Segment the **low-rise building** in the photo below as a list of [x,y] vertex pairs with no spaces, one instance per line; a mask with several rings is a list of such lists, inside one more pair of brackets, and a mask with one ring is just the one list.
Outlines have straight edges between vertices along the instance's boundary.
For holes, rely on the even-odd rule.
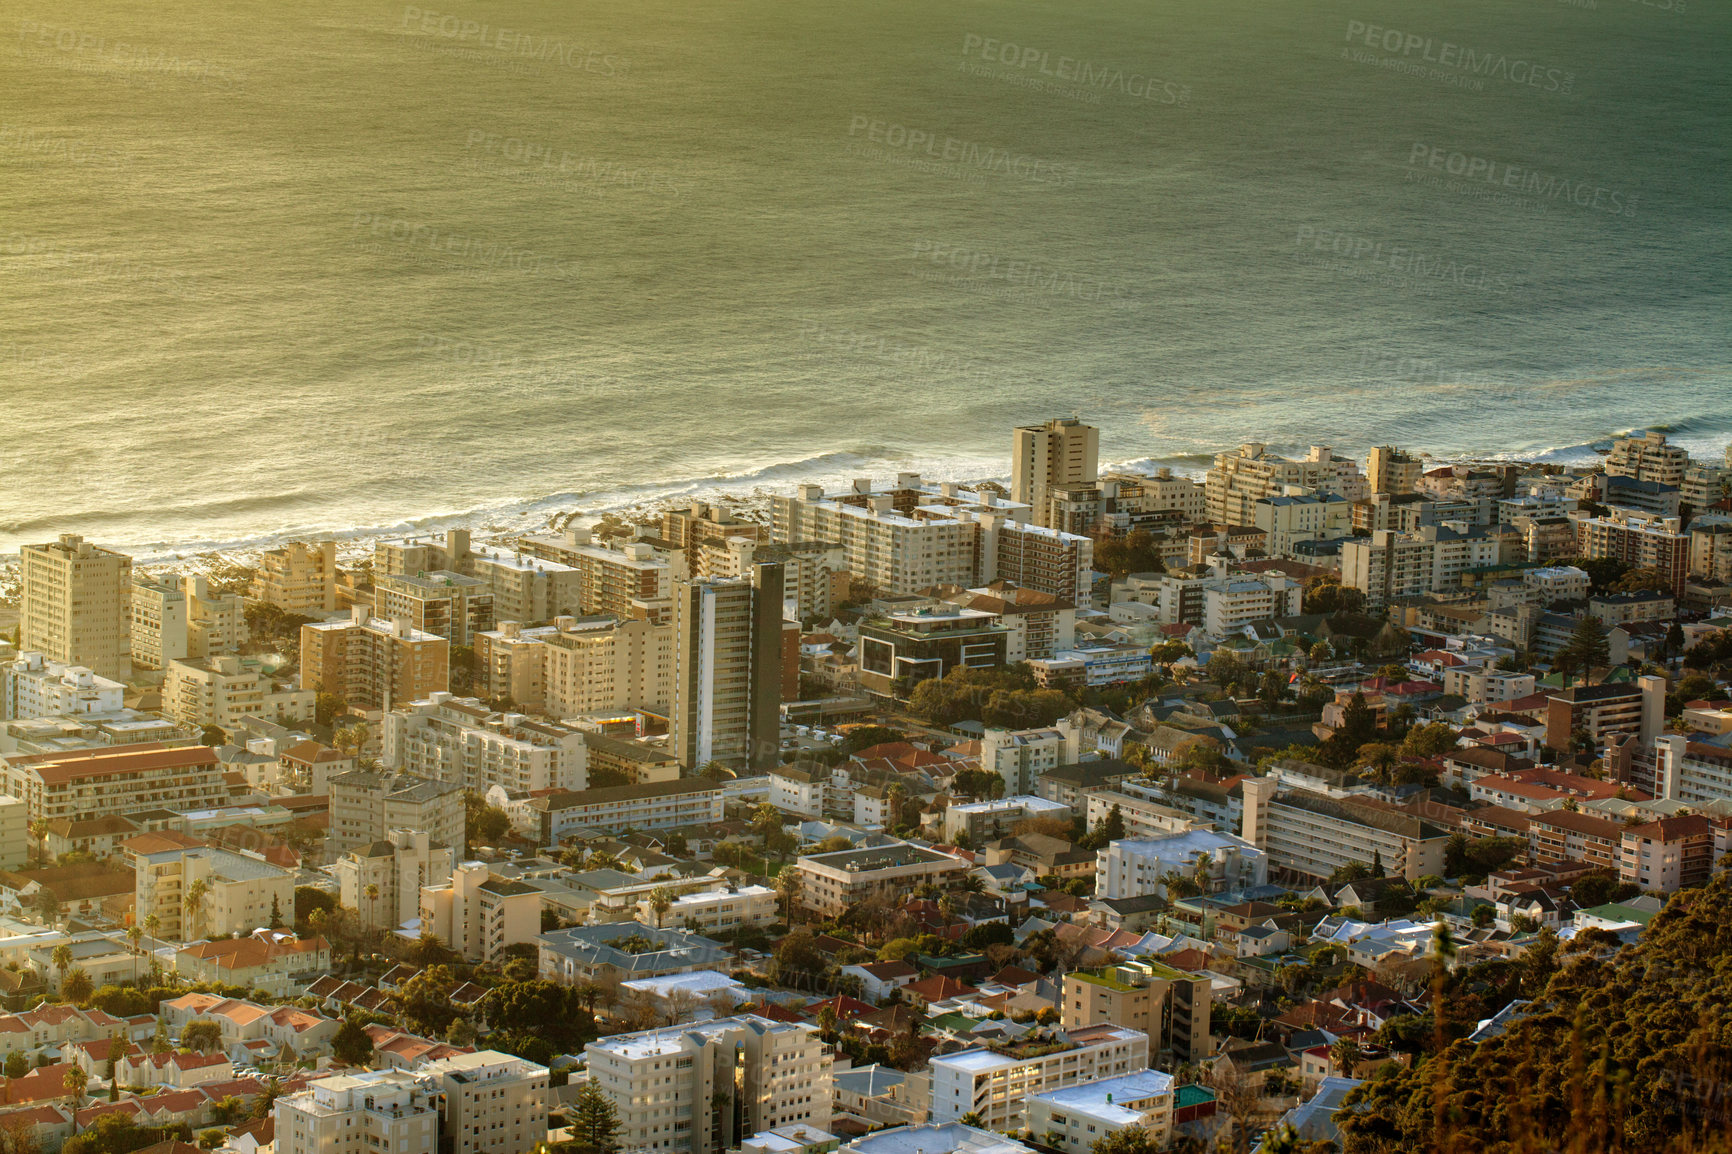
[[1270,857],[1251,840],[1205,830],[1193,830],[1160,838],[1116,840],[1097,852],[1095,897],[1100,898],[1121,898],[1155,894],[1167,897],[1166,876],[1174,870],[1194,881],[1203,880],[1205,893],[1266,884]]
[[216,751],[204,746],[162,747],[156,743],[9,757],[4,759],[5,792],[26,802],[29,821],[84,820],[149,808],[195,809],[224,804],[230,795]]
[[330,972],[332,961],[331,945],[321,936],[301,940],[292,932],[260,929],[243,938],[223,938],[186,947],[175,954],[174,971],[191,982],[239,986],[281,997],[297,996],[320,977]]
[[932,883],[942,889],[957,885],[971,868],[966,860],[905,843],[894,844],[798,857],[795,866],[801,873],[800,904],[824,916],[834,917],[869,899],[898,904],[916,889]]
[[1670,893],[1704,884],[1712,873],[1714,862],[1726,852],[1732,839],[1726,826],[1700,815],[1664,818],[1624,829],[1621,838],[1619,876],[1621,881],[1639,886],[1646,892]]
[[724,792],[720,784],[707,779],[687,778],[549,794],[529,800],[528,811],[538,819],[538,828],[531,832],[546,846],[558,845],[570,831],[581,827],[616,834],[629,829],[650,830],[719,823],[724,817]]
[[1148,1069],[1150,1040],[1144,1032],[1115,1025],[1103,1024],[1065,1031],[1061,1039],[1035,1033],[988,1049],[972,1049],[931,1059],[932,1090],[931,1117],[935,1123],[954,1122],[969,1114],[979,1115],[985,1127],[1001,1131],[1021,1128],[1027,1121],[1027,1101],[1032,1095]]
[[0,666],[0,721],[116,712],[124,707],[125,684],[100,676],[88,668],[47,659],[40,652],[23,652],[17,659]]
[[170,659],[162,687],[163,711],[176,720],[195,726],[215,725],[226,730],[236,729],[248,718],[267,718],[284,724],[311,720],[314,715],[316,692],[275,682],[258,661],[226,654],[200,659]]
[[389,931],[420,915],[422,888],[439,885],[450,878],[456,862],[457,848],[433,840],[424,830],[392,829],[385,838],[349,851],[332,865],[330,871],[338,882],[340,904],[358,912],[365,926]]
[[1028,1104],[1026,1127],[1046,1145],[1070,1154],[1089,1154],[1095,1144],[1107,1136],[1134,1126],[1144,1130],[1155,1148],[1166,1148],[1172,1134],[1175,1087],[1173,1076],[1150,1069],[1031,1095]]
[[540,977],[568,984],[595,978],[644,978],[721,968],[729,962],[729,955],[717,942],[688,931],[629,922],[571,927],[540,934]]
[[946,841],[955,844],[960,837],[966,837],[971,845],[978,845],[987,840],[1003,836],[1019,822],[1033,818],[1048,817],[1069,821],[1070,809],[1068,805],[1025,794],[998,799],[949,806],[943,814],[943,833]]
[[274,1145],[278,1154],[366,1154],[370,1151],[388,1151],[392,1154],[436,1154],[439,1147],[439,1106],[437,1090],[417,1075],[400,1070],[379,1070],[335,1075],[315,1080],[302,1091],[280,1097],[274,1102]]

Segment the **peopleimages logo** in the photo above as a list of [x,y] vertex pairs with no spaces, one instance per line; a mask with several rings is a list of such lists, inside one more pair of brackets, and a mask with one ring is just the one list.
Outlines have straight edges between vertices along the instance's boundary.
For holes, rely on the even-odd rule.
[[568,69],[590,72],[610,77],[625,74],[629,68],[628,62],[614,55],[595,50],[588,50],[563,40],[493,25],[447,13],[405,6],[401,26],[405,32],[434,40],[443,40],[465,48],[482,49],[506,56],[554,62]]
[[1545,200],[1562,200],[1583,207],[1629,217],[1635,216],[1638,196],[1583,180],[1574,181],[1528,168],[1416,141],[1409,152],[1409,179],[1424,170],[1442,172],[1461,181],[1511,190]]
[[1078,171],[1077,165],[1059,163],[858,114],[851,117],[849,137],[912,159],[915,167],[952,170],[959,174],[990,174],[1012,177],[1038,183],[1075,184]]
[[1402,63],[1421,62],[1473,76],[1492,78],[1568,95],[1573,84],[1574,73],[1494,52],[1483,52],[1459,44],[1349,19],[1345,39],[1388,54],[1388,60]]
[[967,32],[962,52],[965,62],[977,59],[986,63],[1003,65],[1023,71],[1034,68],[1039,75],[1079,86],[1086,91],[1115,91],[1129,97],[1167,104],[1188,103],[1190,88],[1109,65],[1100,65],[1063,55],[1055,56],[1048,50],[1024,46]]

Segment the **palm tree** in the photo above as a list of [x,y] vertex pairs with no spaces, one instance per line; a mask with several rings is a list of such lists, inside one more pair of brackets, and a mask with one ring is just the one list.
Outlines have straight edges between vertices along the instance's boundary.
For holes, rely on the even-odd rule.
[[47,821],[40,818],[30,823],[31,834],[38,840],[38,851],[37,858],[39,864],[46,865],[46,851],[45,840],[48,827]]
[[202,921],[205,899],[209,891],[209,884],[201,878],[192,882],[187,888],[184,894],[184,904],[187,921],[186,932],[188,939],[199,937],[194,928],[199,926]]
[[138,975],[137,955],[141,952],[140,947],[143,931],[140,926],[135,923],[127,928],[126,935],[130,948],[134,955],[134,984],[137,985]]
[[[142,924],[145,932],[155,943],[160,926],[160,918],[156,913],[152,912],[145,917]],[[150,969],[154,977],[159,963],[153,948],[151,955]]]
[[656,919],[657,929],[662,928],[665,917],[675,899],[673,892],[668,886],[657,886],[651,893],[649,897],[649,903]]
[[72,967],[74,960],[70,945],[64,941],[54,947],[51,956],[51,963],[60,975],[60,984],[64,985],[66,972]]
[[801,891],[803,879],[798,869],[784,866],[779,873],[776,880],[776,890],[784,906],[783,919],[786,924],[792,925],[793,911]]
[[82,1068],[74,1064],[69,1066],[63,1077],[63,1085],[72,1099],[74,1107],[82,1107],[84,1094],[88,1081],[88,1076]]
[[368,922],[371,927],[376,924],[376,906],[380,891],[379,886],[375,883],[369,883],[364,890],[364,895],[367,899],[369,904],[368,915]]

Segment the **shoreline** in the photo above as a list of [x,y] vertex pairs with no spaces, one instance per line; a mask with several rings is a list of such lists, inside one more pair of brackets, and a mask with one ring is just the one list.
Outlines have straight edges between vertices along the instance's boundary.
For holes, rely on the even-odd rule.
[[[501,544],[530,533],[558,532],[560,527],[585,529],[611,518],[635,524],[658,523],[663,512],[699,501],[727,505],[755,520],[767,516],[770,499],[801,484],[824,483],[827,489],[838,484],[840,476],[878,475],[890,470],[878,462],[842,474],[814,472],[803,476],[779,477],[774,487],[762,484],[764,469],[743,475],[739,480],[755,482],[749,490],[731,488],[724,477],[692,482],[669,482],[659,487],[671,491],[634,500],[602,501],[585,510],[582,495],[575,495],[574,508],[551,506],[558,496],[524,500],[511,507],[401,518],[391,525],[321,531],[290,531],[233,543],[192,543],[182,548],[131,545],[100,539],[98,543],[133,554],[135,571],[146,573],[171,571],[188,575],[209,574],[232,565],[255,568],[264,552],[292,541],[335,540],[339,564],[348,567],[372,556],[377,541],[441,533],[452,528],[469,528],[478,543]],[[1418,457],[1437,465],[1483,462],[1572,465],[1588,464],[1602,449],[1595,443],[1525,455],[1497,453],[1436,455],[1417,450]],[[1137,458],[1103,464],[1100,471],[1153,475],[1162,468],[1201,481],[1214,455],[1199,453]],[[0,553],[0,604],[15,605],[20,593],[20,553]],[[960,477],[922,473],[926,480],[1009,483],[1006,473]]]

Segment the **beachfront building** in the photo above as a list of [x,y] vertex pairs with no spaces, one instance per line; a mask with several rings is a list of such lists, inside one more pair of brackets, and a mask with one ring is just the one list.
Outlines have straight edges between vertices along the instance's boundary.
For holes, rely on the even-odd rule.
[[336,544],[328,539],[311,546],[298,542],[263,552],[250,592],[252,599],[273,605],[285,612],[315,616],[334,611],[337,607],[336,584]]
[[94,545],[76,534],[62,534],[56,542],[25,546],[20,550],[21,598],[19,610],[19,652],[40,652],[46,659],[87,668],[104,677],[123,681],[131,675],[129,618],[132,592],[132,562],[130,556]]

